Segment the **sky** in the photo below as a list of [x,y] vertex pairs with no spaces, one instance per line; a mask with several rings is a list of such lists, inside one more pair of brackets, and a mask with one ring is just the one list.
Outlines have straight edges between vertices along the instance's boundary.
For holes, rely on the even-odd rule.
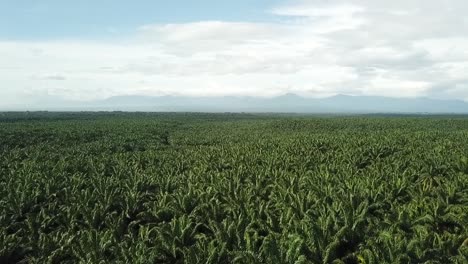
[[149,95],[222,96],[229,95],[270,97],[290,93],[311,97],[325,97],[338,94],[398,97],[421,97],[468,100],[468,1],[464,0],[270,0],[246,0],[228,1],[210,0],[186,1],[134,0],[86,0],[74,1],[52,0],[0,0],[0,106],[32,105],[40,101],[69,100],[83,101],[98,100],[121,95]]

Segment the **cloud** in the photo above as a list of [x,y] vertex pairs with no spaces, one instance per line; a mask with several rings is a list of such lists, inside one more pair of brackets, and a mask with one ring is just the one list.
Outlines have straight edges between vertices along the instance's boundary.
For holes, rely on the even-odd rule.
[[306,32],[317,34],[327,34],[340,31],[356,29],[365,24],[366,21],[364,17],[357,15],[360,13],[364,12],[365,8],[361,6],[343,3],[339,3],[332,5],[324,5],[320,3],[316,4],[305,3],[296,5],[280,7],[272,10],[272,13],[280,16],[297,17],[291,21],[304,25],[309,25]]
[[32,79],[39,80],[45,80],[58,81],[62,81],[66,80],[66,77],[62,75],[46,75],[48,76],[38,77],[33,76]]
[[0,41],[0,82],[5,89],[0,90],[0,104],[17,97],[21,100],[43,94],[78,100],[90,100],[124,94],[241,95],[271,96],[291,92],[309,96],[320,97],[339,93],[363,95],[381,95],[399,97],[421,96],[468,99],[467,75],[468,69],[468,20],[465,15],[468,10],[468,2],[460,0],[412,0],[378,1],[372,0],[329,1],[309,0],[290,2],[285,5],[274,7],[268,11],[277,16],[276,22],[260,23],[247,22],[201,21],[191,23],[142,25],[133,35],[123,36],[117,41],[68,40],[32,41]]

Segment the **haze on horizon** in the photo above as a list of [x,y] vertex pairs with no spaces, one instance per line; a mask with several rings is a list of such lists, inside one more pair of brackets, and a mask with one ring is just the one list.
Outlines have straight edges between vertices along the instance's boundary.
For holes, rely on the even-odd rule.
[[55,101],[94,101],[121,95],[236,96],[271,97],[291,93],[306,97],[325,97],[339,94],[406,98],[421,97],[468,101],[468,2],[464,0],[397,0],[393,1],[375,0],[306,0],[217,1],[213,0],[187,1],[113,0],[94,1],[26,0],[4,0],[0,4],[0,108],[28,106],[33,107],[41,103],[54,106]]

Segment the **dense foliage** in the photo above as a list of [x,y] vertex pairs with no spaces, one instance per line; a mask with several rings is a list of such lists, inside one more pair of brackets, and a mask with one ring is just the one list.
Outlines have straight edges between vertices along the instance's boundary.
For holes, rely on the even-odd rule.
[[468,120],[464,117],[402,117],[366,116],[344,117],[279,116],[236,114],[23,113],[0,113],[0,263],[291,263],[468,263]]

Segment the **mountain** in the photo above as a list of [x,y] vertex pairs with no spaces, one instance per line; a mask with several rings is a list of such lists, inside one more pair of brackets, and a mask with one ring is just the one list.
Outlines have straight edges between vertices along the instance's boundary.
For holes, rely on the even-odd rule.
[[460,100],[441,100],[426,98],[395,98],[372,96],[353,96],[340,95],[323,99],[320,101],[324,107],[332,108],[337,111],[354,112],[393,113],[468,113],[468,103]]
[[358,96],[338,95],[326,98],[308,98],[291,93],[271,98],[240,96],[210,97],[166,96],[155,97],[134,95],[113,97],[103,100],[85,103],[81,102],[60,102],[56,99],[53,103],[49,102],[45,105],[40,105],[30,109],[16,109],[23,110],[88,111],[158,111],[181,112],[270,112],[293,113],[426,113],[430,114],[441,113],[454,113],[459,114],[464,113],[468,114],[468,103],[460,100],[440,100],[428,98],[394,98],[374,96]]
[[374,96],[358,96],[338,95],[326,98],[310,98],[302,97],[295,94],[289,93],[281,96],[270,98],[240,96],[212,97],[163,96],[159,97],[135,96],[124,96],[112,97],[105,100],[91,103],[87,107],[101,108],[105,110],[150,111],[184,111],[207,112],[279,112],[312,113],[468,113],[468,103],[460,100],[441,100],[426,98],[394,98]]

